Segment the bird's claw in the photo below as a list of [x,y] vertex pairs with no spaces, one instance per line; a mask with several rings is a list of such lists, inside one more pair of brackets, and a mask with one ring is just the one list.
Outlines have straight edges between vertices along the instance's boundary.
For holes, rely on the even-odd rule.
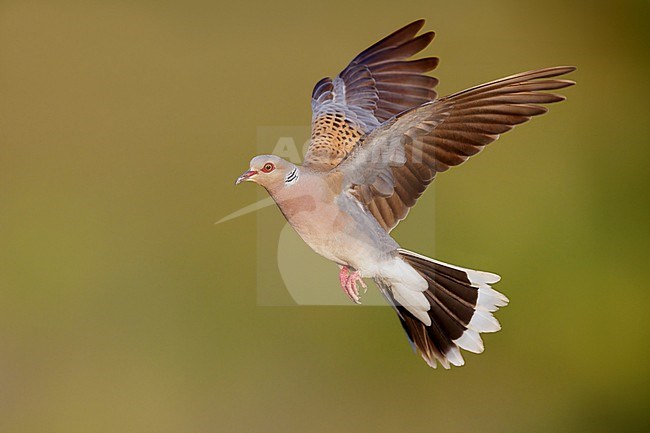
[[341,269],[339,277],[340,277],[340,282],[343,289],[346,294],[351,300],[357,304],[361,304],[359,290],[357,286],[357,282],[359,282],[364,290],[364,295],[367,291],[367,287],[360,274],[359,271],[350,272],[350,268],[344,265]]

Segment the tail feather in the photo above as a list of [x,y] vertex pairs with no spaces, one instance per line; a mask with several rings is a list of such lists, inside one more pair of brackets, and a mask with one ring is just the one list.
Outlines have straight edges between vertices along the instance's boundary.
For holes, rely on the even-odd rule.
[[491,288],[490,284],[498,282],[500,278],[497,274],[467,269],[437,261],[407,250],[399,249],[400,257],[417,271],[428,282],[428,289],[423,292],[431,308],[427,312],[431,324],[424,323],[422,319],[415,316],[405,307],[395,300],[394,289],[386,281],[378,282],[383,292],[396,308],[402,324],[411,342],[429,365],[435,368],[438,362],[446,369],[452,365],[459,366],[465,364],[460,349],[480,354],[485,349],[479,333],[494,332],[500,330],[500,324],[491,313],[508,304],[508,299],[502,294]]

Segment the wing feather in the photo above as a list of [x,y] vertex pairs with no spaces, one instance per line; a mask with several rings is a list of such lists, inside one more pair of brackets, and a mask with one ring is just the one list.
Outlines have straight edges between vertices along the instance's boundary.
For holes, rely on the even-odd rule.
[[[317,171],[328,171],[337,166],[364,137],[383,122],[400,113],[436,98],[434,87],[438,84],[437,79],[423,75],[437,67],[438,59],[431,57],[414,60],[407,60],[428,46],[434,38],[434,32],[429,32],[416,36],[424,24],[424,20],[418,20],[394,32],[356,56],[345,69],[334,78],[324,78],[317,83],[312,93],[312,131],[310,143],[303,165]],[[332,117],[340,120],[337,125],[332,125]]]
[[[521,73],[475,87],[419,106],[398,115],[371,132],[332,172],[343,174],[345,187],[352,189],[387,231],[392,230],[405,216],[438,172],[442,172],[461,164],[513,127],[547,111],[546,107],[539,105],[564,101],[564,96],[548,92],[573,85],[574,81],[552,78],[574,71],[574,67],[555,67]],[[371,185],[381,185],[380,188],[370,188]],[[392,188],[392,193],[387,195],[388,187]]]

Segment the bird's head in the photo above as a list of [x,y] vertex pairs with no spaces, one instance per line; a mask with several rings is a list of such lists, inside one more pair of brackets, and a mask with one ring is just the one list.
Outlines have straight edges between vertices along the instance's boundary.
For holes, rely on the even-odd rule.
[[264,187],[268,190],[273,190],[283,185],[294,183],[298,176],[298,170],[295,165],[279,157],[272,155],[261,155],[253,158],[250,162],[250,166],[249,170],[245,172],[237,179],[236,184],[246,181],[252,181]]

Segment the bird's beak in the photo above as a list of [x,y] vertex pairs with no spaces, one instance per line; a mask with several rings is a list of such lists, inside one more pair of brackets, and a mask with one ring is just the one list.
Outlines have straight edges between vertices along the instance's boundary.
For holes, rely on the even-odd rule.
[[237,185],[244,181],[248,180],[259,172],[255,171],[256,170],[249,170],[244,173],[237,179],[235,184]]

